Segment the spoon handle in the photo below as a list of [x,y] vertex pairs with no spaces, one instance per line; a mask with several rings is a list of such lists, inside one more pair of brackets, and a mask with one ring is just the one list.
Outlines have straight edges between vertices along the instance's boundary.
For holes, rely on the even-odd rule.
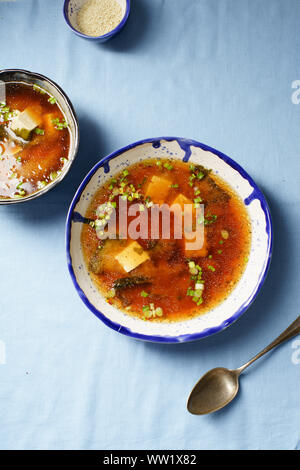
[[246,368],[258,359],[270,351],[284,342],[299,334],[300,334],[300,316],[298,316],[298,318],[282,333],[271,343],[253,358],[248,362],[242,366],[238,369],[236,370],[240,373],[243,372]]

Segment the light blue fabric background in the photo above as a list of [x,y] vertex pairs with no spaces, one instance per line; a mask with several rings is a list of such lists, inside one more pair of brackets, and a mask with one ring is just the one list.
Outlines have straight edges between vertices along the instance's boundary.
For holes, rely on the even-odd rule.
[[[195,417],[186,412],[186,399],[196,380],[211,367],[219,366],[238,367],[275,337],[299,315],[300,222],[299,218],[300,184],[300,106],[292,103],[292,81],[300,79],[300,2],[294,0],[133,0],[131,17],[120,35],[106,44],[95,44],[75,36],[63,21],[62,0],[21,0],[14,2],[1,0],[0,5],[0,67],[29,69],[47,75],[63,87],[72,101],[79,116],[81,143],[77,160],[65,181],[46,196],[27,204],[0,207],[0,342],[6,346],[6,364],[0,364],[0,449],[300,449],[300,399],[299,388],[300,366],[293,363],[292,354],[297,360],[296,342],[292,340],[250,369],[243,378],[241,392],[235,403],[213,416]],[[111,331],[88,311],[77,295],[67,271],[64,241],[64,229],[67,210],[76,189],[88,170],[103,156],[136,140],[162,135],[171,135],[193,138],[219,149],[238,161],[250,173],[266,194],[273,215],[276,237],[273,261],[267,281],[257,300],[245,315],[225,332],[193,344],[165,346],[139,342]]]

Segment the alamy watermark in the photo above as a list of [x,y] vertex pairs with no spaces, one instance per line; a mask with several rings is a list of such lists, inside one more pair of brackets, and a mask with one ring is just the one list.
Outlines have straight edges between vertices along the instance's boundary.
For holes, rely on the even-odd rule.
[[204,216],[204,205],[199,203],[189,204],[174,204],[170,206],[167,204],[139,203],[135,203],[128,206],[127,199],[119,198],[119,203],[117,208],[116,202],[107,202],[98,206],[96,213],[97,218],[95,221],[91,221],[91,225],[95,228],[98,238],[102,240],[111,239],[125,239],[129,238],[133,240],[144,239],[164,239],[168,240],[171,238],[185,240],[185,250],[198,250],[202,248],[204,244],[204,227],[206,220]]
[[295,339],[292,344],[292,348],[294,351],[291,358],[293,364],[295,365],[299,365],[300,363],[300,339]]
[[[291,88],[295,91],[293,91],[291,96],[291,100],[293,104],[298,105],[300,104],[300,80],[294,80],[291,85]],[[300,363],[300,339],[296,339],[292,344],[292,348],[294,351],[291,356],[291,360],[294,365],[299,365]]]
[[300,80],[294,80],[291,85],[291,88],[294,90],[291,96],[291,100],[293,104],[297,105],[300,104]]
[[0,365],[2,365],[6,364],[6,345],[4,341],[0,340]]

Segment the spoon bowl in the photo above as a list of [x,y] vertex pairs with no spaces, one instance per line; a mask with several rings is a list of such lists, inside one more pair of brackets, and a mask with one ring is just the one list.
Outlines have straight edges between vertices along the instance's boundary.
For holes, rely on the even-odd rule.
[[267,353],[284,342],[292,338],[300,333],[300,315],[296,320],[273,341],[259,353],[248,362],[239,368],[234,370],[219,367],[211,370],[204,375],[197,383],[194,387],[188,399],[187,408],[190,413],[197,415],[203,415],[217,411],[229,404],[235,397],[239,389],[239,377],[242,372],[253,363]]
[[218,367],[207,372],[197,383],[194,387],[189,397],[187,405],[188,411],[193,414],[202,415],[216,411],[222,408],[231,402],[237,394],[239,387],[239,372],[234,370]]

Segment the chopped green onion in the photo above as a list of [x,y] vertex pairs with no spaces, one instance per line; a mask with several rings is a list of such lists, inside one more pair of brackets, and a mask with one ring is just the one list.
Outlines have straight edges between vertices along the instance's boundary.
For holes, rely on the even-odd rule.
[[42,94],[46,94],[46,91],[38,85],[36,84],[34,84],[33,87],[34,90]]
[[38,181],[38,189],[40,189],[44,188],[47,184],[47,182],[45,181]]
[[107,296],[107,298],[111,298],[115,297],[116,293],[114,288],[111,288],[108,293]]
[[58,175],[57,172],[51,172],[50,175],[50,180],[53,181],[56,179]]
[[155,311],[155,314],[158,316],[162,316],[163,314],[163,309],[161,307],[157,307]]
[[163,164],[164,168],[166,168],[168,170],[173,170],[173,166],[169,163],[167,162]]
[[35,133],[38,135],[44,135],[45,133],[46,132],[42,129],[37,127],[35,130]]
[[68,127],[68,124],[64,118],[61,122],[58,118],[54,118],[56,119],[52,119],[52,124],[53,122],[54,126],[57,130],[62,130]]
[[218,215],[208,215],[206,218],[205,216],[204,225],[210,225],[216,221],[218,217],[216,216]]
[[191,289],[193,288],[188,287],[187,291],[187,295],[190,296],[194,296],[194,290]]
[[[151,317],[155,318],[157,316],[161,317],[163,314],[163,309],[160,307],[155,308],[154,304],[153,303],[149,303],[151,304],[142,307],[143,313],[144,313],[146,318],[152,318]],[[141,318],[144,319],[146,319],[145,318]]]
[[227,240],[229,237],[229,232],[226,230],[221,230],[221,234],[223,238],[223,239]]

